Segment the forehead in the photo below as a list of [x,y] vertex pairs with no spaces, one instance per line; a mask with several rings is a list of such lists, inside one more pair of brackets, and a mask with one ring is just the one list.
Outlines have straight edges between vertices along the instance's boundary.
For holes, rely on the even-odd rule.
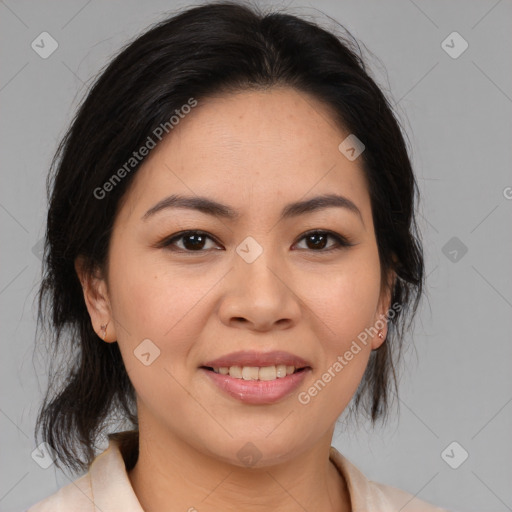
[[369,197],[360,158],[350,162],[337,147],[350,134],[336,123],[328,108],[313,97],[289,88],[276,88],[262,91],[249,91],[209,98],[200,102],[151,152],[135,176],[126,198],[130,210],[139,212],[171,193],[208,196],[241,210],[250,205],[269,211],[276,205],[327,193],[343,194],[357,204],[364,216],[369,215]]

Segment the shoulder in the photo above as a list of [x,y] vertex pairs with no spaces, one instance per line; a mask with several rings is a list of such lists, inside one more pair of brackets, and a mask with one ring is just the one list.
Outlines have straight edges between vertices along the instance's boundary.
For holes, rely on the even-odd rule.
[[369,484],[372,489],[372,493],[375,499],[388,502],[393,508],[393,510],[400,510],[403,512],[448,512],[447,510],[426,502],[407,492],[391,486],[381,484],[376,482],[370,481]]
[[83,476],[63,487],[53,494],[31,506],[26,512],[60,512],[69,511],[71,505],[74,512],[90,512],[93,499],[91,489],[90,476],[88,472],[87,474]]
[[143,512],[132,487],[128,475],[127,470],[133,463],[136,454],[134,450],[136,438],[131,431],[109,435],[109,443],[108,448],[98,455],[91,464],[87,473],[78,479],[63,487],[53,494],[31,506],[26,512],[81,512],[96,510],[108,511],[113,510],[121,510],[125,512]]
[[395,512],[399,510],[402,512],[448,512],[447,510],[430,504],[403,490],[390,486],[368,480],[362,472],[351,462],[333,447],[331,447],[330,458],[335,465],[345,478],[350,495],[353,512]]

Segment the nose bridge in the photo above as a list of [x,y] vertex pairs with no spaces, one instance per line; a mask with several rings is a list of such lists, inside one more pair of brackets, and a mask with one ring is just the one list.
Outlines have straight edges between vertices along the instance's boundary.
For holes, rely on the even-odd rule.
[[257,241],[255,237],[248,236],[237,246],[234,261],[228,295],[224,297],[221,312],[224,321],[228,322],[234,319],[244,319],[252,324],[255,329],[266,329],[277,322],[284,319],[290,320],[297,315],[299,308],[294,294],[289,287],[285,262],[281,261],[278,255],[279,249],[270,247],[272,236],[259,237],[263,244]]
[[235,271],[241,280],[240,282],[248,284],[251,288],[258,287],[262,290],[269,287],[273,289],[274,293],[278,293],[282,286],[281,280],[275,275],[279,273],[279,268],[285,268],[279,263],[278,251],[272,247],[271,241],[272,237],[267,234],[267,236],[258,236],[260,242],[251,236],[247,236],[236,248],[235,267]]

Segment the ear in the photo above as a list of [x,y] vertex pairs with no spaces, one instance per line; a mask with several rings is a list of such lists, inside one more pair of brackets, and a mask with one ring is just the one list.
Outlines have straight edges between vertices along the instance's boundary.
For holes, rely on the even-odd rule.
[[394,289],[394,285],[396,280],[396,271],[390,270],[382,287],[377,310],[374,322],[375,329],[382,332],[382,338],[378,336],[378,331],[372,338],[372,350],[378,349],[385,341],[387,336],[388,330],[387,318],[391,305],[392,293]]
[[[107,283],[99,269],[95,269],[92,275],[86,268],[84,257],[78,256],[75,261],[75,270],[81,283],[85,301],[89,314],[93,328],[100,338],[106,342],[111,343],[117,340],[111,307],[108,295]],[[105,329],[101,328],[106,325]]]

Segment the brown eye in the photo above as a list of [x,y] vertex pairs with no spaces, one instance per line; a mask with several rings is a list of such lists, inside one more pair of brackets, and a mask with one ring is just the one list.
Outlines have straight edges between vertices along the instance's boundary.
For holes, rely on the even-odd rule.
[[204,248],[206,240],[205,236],[201,234],[192,234],[186,235],[181,237],[183,241],[184,248],[188,250],[199,250]]
[[[206,252],[216,248],[219,244],[209,235],[201,231],[184,231],[163,240],[158,246],[172,251],[188,253],[197,253]],[[318,230],[309,232],[302,236],[300,240],[305,240],[306,247],[300,249],[323,253],[348,247],[354,245],[344,237],[333,232],[322,230]],[[332,240],[335,242],[328,245],[328,240]]]
[[[345,237],[329,231],[322,231],[318,230],[304,234],[300,240],[306,240],[306,248],[315,252],[328,252],[346,247],[352,246]],[[334,244],[328,246],[327,243],[329,239],[334,240]]]
[[[163,241],[159,246],[169,248],[167,249],[186,252],[204,252],[212,247],[207,247],[207,241],[214,241],[210,236],[200,231],[186,231],[173,236]],[[181,242],[181,246],[177,245]]]

